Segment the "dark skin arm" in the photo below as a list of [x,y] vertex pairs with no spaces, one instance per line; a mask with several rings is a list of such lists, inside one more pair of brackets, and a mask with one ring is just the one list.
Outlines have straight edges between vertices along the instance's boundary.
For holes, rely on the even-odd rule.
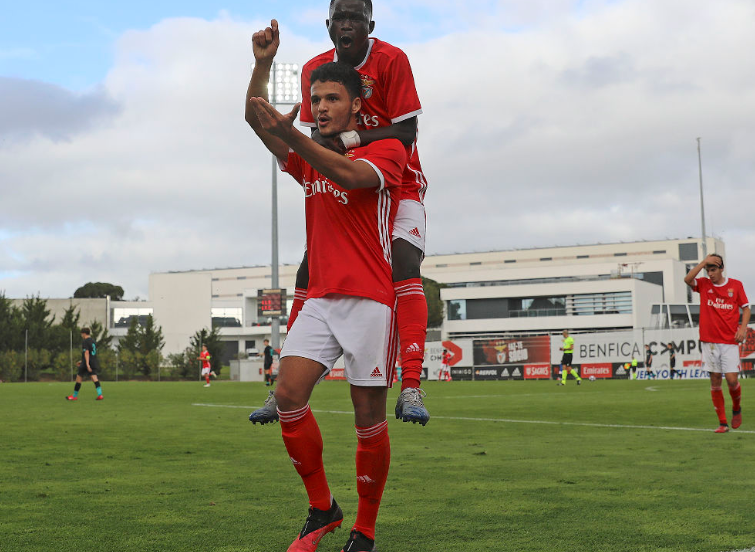
[[[395,138],[402,142],[404,146],[409,147],[415,141],[417,130],[417,117],[411,118],[389,126],[366,130],[362,129],[357,131],[359,135],[362,146],[384,139]],[[337,152],[341,153],[345,152],[342,142],[337,138],[325,138],[321,137],[317,129],[312,129],[312,139],[322,146]]]

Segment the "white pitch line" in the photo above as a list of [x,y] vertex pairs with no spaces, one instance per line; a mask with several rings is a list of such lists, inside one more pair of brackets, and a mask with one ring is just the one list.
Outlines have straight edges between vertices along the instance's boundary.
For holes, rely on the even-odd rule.
[[[666,426],[633,425],[615,424],[608,424],[577,422],[533,420],[521,420],[501,418],[488,418],[468,417],[446,416],[437,416],[433,415],[431,419],[437,419],[457,421],[481,421],[507,423],[514,423],[571,426],[625,429],[652,429],[657,430],[682,431],[713,432],[711,429]],[[230,405],[199,403],[192,403],[193,406],[225,408],[248,409],[253,410],[260,407],[241,405]],[[353,414],[353,411],[319,410],[312,409],[312,412],[334,414]],[[755,434],[755,431],[745,430],[733,430],[737,434]]]

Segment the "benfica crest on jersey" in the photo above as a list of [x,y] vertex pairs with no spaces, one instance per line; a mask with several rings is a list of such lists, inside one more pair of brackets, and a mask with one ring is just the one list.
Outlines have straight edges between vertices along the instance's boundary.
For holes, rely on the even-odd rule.
[[732,298],[734,294],[734,290],[733,288],[729,288],[727,291],[730,298]]
[[365,75],[361,75],[362,85],[362,95],[364,99],[368,99],[371,97],[373,92],[374,80],[369,77]]

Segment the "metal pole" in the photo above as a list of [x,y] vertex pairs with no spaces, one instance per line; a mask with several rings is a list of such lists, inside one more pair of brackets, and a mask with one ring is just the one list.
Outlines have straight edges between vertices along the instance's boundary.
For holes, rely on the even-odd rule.
[[699,166],[699,179],[700,197],[701,215],[702,237],[702,257],[703,259],[707,257],[707,244],[704,211],[703,182],[701,159],[701,137],[697,137],[698,162]]
[[[271,230],[272,242],[271,279],[271,286],[274,290],[279,288],[278,233],[278,209],[277,186],[277,173],[278,169],[276,156],[272,156],[272,198],[271,221],[272,226]],[[271,345],[276,351],[280,346],[280,318],[273,315],[271,327]],[[272,93],[271,104],[276,108],[277,93],[276,80],[276,62],[272,63]]]
[[119,353],[117,349],[116,350],[116,376],[115,381],[118,382],[118,377],[119,359]]
[[27,383],[28,373],[28,330],[29,329],[25,330],[25,375],[24,379],[25,383]]
[[72,343],[72,330],[69,330],[69,356],[70,364],[71,382],[73,382],[73,364]]

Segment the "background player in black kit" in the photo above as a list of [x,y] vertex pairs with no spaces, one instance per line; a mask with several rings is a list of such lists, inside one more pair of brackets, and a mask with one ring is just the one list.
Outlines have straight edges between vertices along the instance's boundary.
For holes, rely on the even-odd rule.
[[97,348],[91,336],[91,330],[88,328],[82,328],[81,332],[82,342],[82,359],[77,363],[78,367],[78,372],[73,394],[65,398],[70,401],[77,400],[77,396],[84,377],[90,376],[96,388],[97,394],[96,400],[103,400],[101,385],[99,381],[97,373],[100,367],[97,352]]

